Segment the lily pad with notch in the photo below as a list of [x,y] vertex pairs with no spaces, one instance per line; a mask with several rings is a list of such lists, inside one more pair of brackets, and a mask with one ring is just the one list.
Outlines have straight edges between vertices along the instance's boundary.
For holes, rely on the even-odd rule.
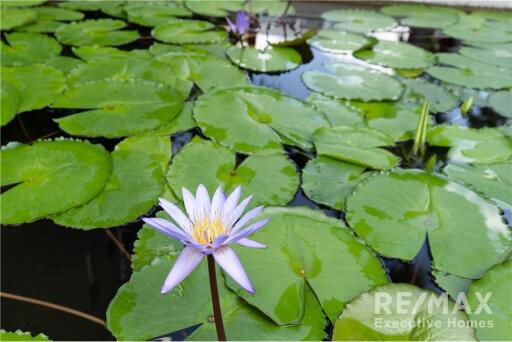
[[[178,154],[174,156],[167,174],[167,179],[175,194],[181,199],[181,188],[194,189],[200,184],[204,184],[212,195],[219,184],[223,184],[224,190],[229,193],[234,190],[237,186],[241,186],[242,192],[242,198],[252,194],[253,198],[249,205],[253,207],[260,205],[285,205],[293,199],[297,191],[299,180],[295,165],[281,152],[258,155],[252,155],[243,160],[240,164],[236,163],[236,154],[229,149],[213,142],[197,138],[180,150]],[[207,164],[209,168],[199,166]]]
[[314,201],[338,210],[343,210],[345,206],[345,200],[347,196],[351,194],[358,181],[366,168],[365,166],[358,165],[323,156],[320,156],[308,162],[302,172],[302,187],[307,197]]
[[219,43],[227,40],[228,34],[224,31],[216,29],[215,25],[207,21],[195,20],[184,20],[176,19],[166,24],[155,27],[151,32],[151,35],[156,39],[166,43],[177,44],[194,44]]
[[302,62],[302,58],[298,52],[293,48],[276,46],[276,47],[269,46],[263,51],[253,47],[231,46],[226,52],[227,55],[232,62],[241,68],[257,72],[280,72],[292,70],[298,67]]
[[[385,257],[402,259],[408,261],[413,259],[418,254],[428,236],[433,269],[466,278],[478,278],[489,268],[506,259],[512,250],[512,233],[502,219],[499,209],[473,191],[456,182],[451,181],[445,177],[418,170],[406,170],[398,169],[392,172],[387,172],[368,177],[357,186],[352,195],[347,198],[346,207],[346,220],[359,236],[364,239],[369,246]],[[465,241],[458,245],[457,241]]]
[[94,45],[107,46],[118,46],[127,44],[133,42],[139,38],[138,32],[134,30],[121,30],[128,25],[123,21],[111,19],[90,19],[61,25],[55,32],[55,37],[63,44],[75,46]]
[[325,66],[333,74],[316,71],[307,71],[302,74],[302,79],[306,86],[312,90],[334,98],[357,99],[364,101],[397,100],[402,95],[403,87],[400,82],[388,75],[353,64],[343,64],[336,63]]
[[10,66],[15,65],[28,65],[38,63],[43,63],[47,60],[59,55],[62,49],[59,43],[54,39],[43,34],[16,32],[5,34],[5,38],[8,44],[1,42],[1,64]]
[[[204,262],[185,279],[175,290],[165,295],[160,295],[160,289],[175,259],[171,255],[164,259],[157,259],[153,264],[133,273],[130,280],[120,288],[109,306],[107,313],[107,327],[118,340],[147,340],[198,325],[200,325],[186,340],[215,340],[216,336],[211,303],[206,262]],[[305,299],[306,310],[299,325],[291,326],[279,326],[259,311],[239,298],[220,281],[218,285],[219,294],[224,323],[228,338],[234,340],[260,340],[271,339],[302,340],[320,340],[326,335],[324,328],[326,321],[321,309],[312,291],[306,288]],[[223,280],[219,270],[216,278]]]
[[142,80],[111,80],[107,79],[98,81],[77,84],[67,90],[58,100],[54,102],[53,107],[60,108],[87,109],[86,111],[55,119],[61,129],[70,134],[93,137],[106,137],[110,138],[127,136],[155,129],[167,123],[179,114],[183,105],[183,98],[178,92],[167,86],[158,83]]
[[135,220],[150,210],[157,202],[159,196],[163,193],[165,182],[164,174],[171,155],[171,142],[168,136],[134,136],[121,141],[111,154],[113,166],[111,175],[102,191],[90,201],[79,207],[74,208],[62,214],[52,217],[55,223],[65,226],[87,230],[98,228],[107,228],[122,225]]
[[65,86],[65,79],[61,71],[46,65],[40,64],[35,64],[27,66],[7,67],[3,66],[1,69],[2,97],[7,98],[5,105],[2,98],[2,115],[1,124],[3,125],[10,121],[16,114],[33,110],[40,109],[49,105],[61,94]]
[[313,140],[317,154],[321,156],[325,156],[350,163],[375,169],[388,169],[398,165],[400,159],[392,153],[381,148],[384,146],[391,146],[395,144],[394,140],[385,134],[378,131],[366,128],[361,128],[345,126],[338,126],[338,127],[318,129],[313,136]]
[[111,160],[109,154],[99,145],[94,145],[87,142],[61,139],[53,141],[44,140],[38,141],[31,145],[19,144],[14,144],[3,147],[0,157],[1,163],[1,186],[13,186],[0,195],[2,203],[1,212],[1,224],[19,224],[31,221],[64,211],[85,203],[95,197],[103,189],[111,171]]
[[[362,292],[382,284],[388,283],[388,278],[379,260],[364,243],[359,240],[344,226],[342,221],[328,217],[321,211],[300,207],[291,208],[272,207],[264,209],[260,217],[272,219],[265,227],[254,234],[254,238],[268,247],[255,253],[247,249],[234,247],[240,258],[256,289],[256,294],[247,294],[235,283],[230,279],[226,279],[228,286],[247,302],[260,310],[280,325],[299,324],[307,307],[306,296],[308,286],[313,290],[329,319],[333,321],[339,316],[346,303]],[[344,286],[332,286],[335,282],[351,279],[344,282]]]
[[[198,97],[194,110],[194,117],[204,134],[222,145],[229,147],[238,152],[249,154],[262,151],[280,151],[282,143],[298,146],[307,150],[312,148],[312,134],[317,128],[330,126],[327,120],[309,104],[285,95],[277,91],[266,88],[256,87],[238,87],[211,91]],[[225,110],[227,105],[230,110]]]

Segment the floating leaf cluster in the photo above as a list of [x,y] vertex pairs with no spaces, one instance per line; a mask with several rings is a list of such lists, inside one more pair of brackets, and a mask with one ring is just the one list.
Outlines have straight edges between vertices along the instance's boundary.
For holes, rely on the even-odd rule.
[[[153,211],[160,196],[181,204],[181,189],[204,184],[211,193],[221,183],[227,192],[241,185],[244,197],[253,194],[252,206],[267,205],[261,216],[272,219],[268,226],[255,234],[268,248],[256,254],[236,249],[254,283],[256,295],[247,294],[219,271],[219,290],[229,340],[337,340],[416,339],[431,336],[443,340],[510,339],[511,271],[512,233],[503,215],[511,210],[512,129],[512,79],[510,18],[498,12],[478,11],[470,12],[446,7],[404,4],[390,5],[379,10],[337,9],[325,12],[323,29],[298,31],[289,39],[269,39],[261,29],[255,43],[232,40],[222,20],[243,9],[259,20],[271,20],[269,28],[297,10],[284,1],[78,1],[50,2],[40,1],[1,1],[1,120],[2,130],[19,130],[24,121],[48,117],[61,137],[7,143],[1,150],[1,224],[14,226],[46,218],[61,226],[84,230],[118,227],[138,220]],[[118,340],[147,340],[199,325],[186,339],[213,340],[215,335],[204,263],[170,294],[161,295],[159,289],[182,246],[145,225],[138,232],[131,261],[132,275],[112,299],[107,314],[107,328]],[[471,319],[496,320],[496,329],[430,327],[414,330],[379,330],[370,324],[378,315],[373,312],[375,291],[391,294],[408,290],[416,298],[431,293],[414,285],[390,283],[386,260],[414,261],[423,246],[431,255],[431,278],[454,299],[463,290],[473,304],[478,290],[498,293],[491,301],[495,315],[458,311],[448,316],[461,323]],[[425,29],[454,38],[458,45],[453,52],[434,53],[433,49],[410,42],[390,40],[385,34],[399,32],[401,25]],[[425,136],[423,160],[410,152],[418,126]],[[46,340],[46,335],[1,331],[2,338]],[[289,77],[306,95],[299,99],[278,83]],[[471,123],[486,116],[492,110],[500,127]],[[410,320],[427,315],[425,306],[406,317]],[[420,119],[420,106],[427,100],[432,110]],[[475,103],[466,110],[458,108],[471,96]],[[305,198],[313,209],[294,206]],[[324,63],[311,63],[305,50]],[[395,310],[384,319],[404,317]],[[452,122],[444,117],[449,114],[458,118]]]

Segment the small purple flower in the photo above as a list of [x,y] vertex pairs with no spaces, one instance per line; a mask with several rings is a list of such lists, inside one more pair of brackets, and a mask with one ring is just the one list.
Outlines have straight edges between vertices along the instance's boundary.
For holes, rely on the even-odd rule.
[[238,204],[242,188],[238,187],[226,198],[220,186],[216,191],[211,201],[205,186],[201,184],[197,189],[195,198],[186,188],[182,189],[184,203],[187,214],[186,216],[177,206],[160,197],[160,205],[171,217],[177,225],[160,218],[142,218],[145,222],[153,228],[167,235],[180,241],[185,247],[177,258],[161,289],[161,293],[165,293],[173,289],[196,268],[205,255],[212,254],[215,260],[233,280],[250,293],[255,293],[254,289],[235,251],[227,245],[233,243],[252,248],[265,248],[265,245],[246,238],[267,224],[271,219],[264,219],[246,226],[252,220],[258,216],[262,210],[263,206],[252,209],[242,216],[244,210],[253,196],[248,197]]
[[231,31],[235,33],[236,35],[240,36],[244,34],[249,30],[250,24],[250,19],[248,14],[247,14],[243,11],[238,11],[236,14],[236,19],[235,24],[228,18],[230,17],[226,17],[226,20],[229,26]]

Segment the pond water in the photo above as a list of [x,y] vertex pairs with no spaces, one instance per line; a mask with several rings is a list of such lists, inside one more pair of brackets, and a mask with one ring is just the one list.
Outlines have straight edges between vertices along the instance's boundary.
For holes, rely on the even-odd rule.
[[[130,261],[116,243],[121,243],[130,254],[142,223],[136,222],[110,229],[110,236],[105,230],[99,229],[88,231],[61,228],[50,220],[43,219],[16,227],[2,229],[2,291],[40,299],[70,307],[104,319],[106,308],[120,286],[131,277]],[[43,332],[55,340],[112,340],[112,335],[98,324],[39,306],[2,298],[1,325],[3,329]],[[304,44],[295,48],[301,55],[303,62],[299,67],[288,72],[267,74],[253,72],[249,73],[252,84],[275,89],[295,98],[306,99],[312,92],[302,81],[301,75],[308,70],[327,71],[326,65],[336,62],[356,63],[387,72],[386,68],[368,64],[352,56],[328,53]],[[40,138],[61,136],[68,137],[53,120],[81,110],[46,108],[20,114],[12,121],[1,129],[1,145],[16,141],[28,143]],[[430,272],[432,259],[427,241],[411,263],[379,256],[393,282],[412,284],[441,293]],[[446,35],[440,30],[402,26],[374,35],[379,39],[408,42],[434,53],[458,51],[461,41]],[[487,106],[482,106],[478,99],[487,95],[484,91],[476,91],[474,104],[466,115],[458,107],[435,116],[436,124],[451,123],[474,128],[504,126],[510,121]],[[300,2],[295,4],[297,12],[293,17],[301,28],[327,29],[334,24],[320,18],[321,13],[331,9],[353,8],[354,4],[348,3],[344,4],[329,2]],[[447,147],[428,147],[425,160],[408,162],[405,157],[401,165],[405,168],[424,167],[429,156],[437,155],[437,170],[444,166],[448,151]],[[327,215],[345,220],[344,213],[316,203],[307,198],[300,187],[290,206],[307,206],[324,211]],[[121,48],[126,49],[147,49],[154,41],[150,35],[150,29],[130,23],[128,28],[138,30],[142,38]],[[288,155],[301,171],[314,155],[292,146],[286,146]],[[174,155],[195,136],[204,136],[198,128],[172,136]],[[94,138],[89,140],[95,143],[100,143],[110,152],[121,139]],[[410,140],[388,149],[403,157],[413,144]],[[86,12],[86,18],[108,18],[103,12]],[[62,54],[72,56],[70,48],[66,47]],[[429,75],[422,77],[429,81],[439,83]],[[378,9],[377,5],[367,7],[371,9]]]

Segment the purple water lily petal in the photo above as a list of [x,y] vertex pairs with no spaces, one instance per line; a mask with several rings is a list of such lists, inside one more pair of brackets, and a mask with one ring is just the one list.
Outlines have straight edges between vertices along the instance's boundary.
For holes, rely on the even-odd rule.
[[229,214],[236,208],[241,192],[241,188],[239,185],[227,198],[224,203],[222,209],[222,216],[228,218]]
[[236,253],[230,248],[226,246],[224,246],[214,250],[213,255],[216,261],[229,276],[234,280],[243,288],[247,291],[251,293],[255,293],[254,289]]
[[179,255],[177,259],[165,281],[161,289],[161,293],[163,294],[170,291],[175,287],[192,272],[203,258],[203,254],[196,250],[195,248],[186,246]]
[[230,225],[238,220],[248,204],[252,198],[253,195],[251,195],[246,198],[234,209],[230,215],[229,219],[229,223]]
[[187,240],[191,238],[181,229],[174,225],[170,222],[164,219],[158,218],[143,218],[142,220],[154,229],[174,238],[178,240]]
[[248,15],[244,12],[239,10],[236,14],[236,32],[240,35],[242,35],[247,32],[250,26],[250,19]]
[[260,243],[256,241],[248,239],[249,238],[244,238],[237,240],[235,243],[245,247],[263,249],[261,248],[266,248],[266,245]]
[[190,226],[191,224],[189,220],[179,208],[167,200],[163,198],[159,198],[159,203],[160,205],[171,217],[181,228],[188,232],[190,231]]
[[192,194],[188,189],[184,188],[182,188],[182,193],[184,205],[189,218],[193,223],[195,221],[194,220],[197,216],[197,205],[195,197]]
[[230,31],[235,32],[236,32],[236,25],[228,18],[230,17],[226,17],[226,22],[227,22],[230,29]]
[[210,199],[208,192],[206,188],[203,184],[200,184],[196,191],[196,203],[198,207],[198,210],[202,213],[209,213],[211,204]]
[[259,215],[261,211],[262,211],[264,207],[263,206],[259,206],[259,207],[254,208],[246,213],[233,227],[231,231],[232,234],[236,232],[242,228],[250,221]]
[[267,218],[250,225],[250,226],[231,235],[230,235],[229,239],[225,242],[227,244],[233,242],[235,242],[252,234],[263,227],[264,226],[270,221],[270,218]]
[[211,206],[210,211],[210,217],[211,219],[216,218],[221,211],[225,200],[225,196],[221,186],[219,186],[215,192],[213,197]]

